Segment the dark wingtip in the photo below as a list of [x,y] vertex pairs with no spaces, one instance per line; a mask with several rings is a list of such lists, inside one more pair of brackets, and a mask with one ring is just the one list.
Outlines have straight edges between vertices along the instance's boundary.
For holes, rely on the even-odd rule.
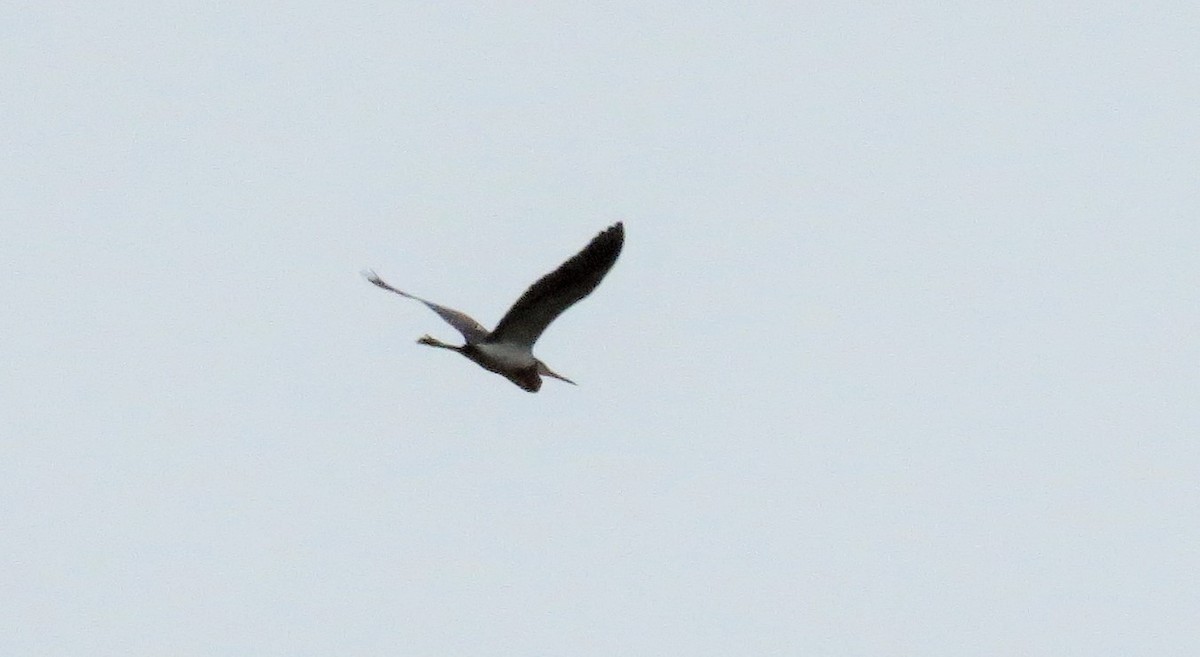
[[623,221],[618,221],[602,231],[591,241],[585,251],[598,248],[615,251],[611,258],[615,261],[616,256],[623,247],[624,239],[624,226]]

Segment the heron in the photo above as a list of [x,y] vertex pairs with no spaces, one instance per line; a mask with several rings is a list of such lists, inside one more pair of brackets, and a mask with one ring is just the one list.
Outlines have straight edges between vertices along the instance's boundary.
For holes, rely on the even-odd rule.
[[574,381],[553,371],[532,353],[533,346],[549,324],[570,307],[591,293],[600,283],[615,263],[623,247],[624,237],[623,223],[618,222],[598,234],[577,254],[530,286],[511,307],[492,331],[486,329],[474,319],[464,313],[412,295],[388,284],[373,271],[363,272],[368,281],[383,289],[422,303],[432,310],[461,334],[466,344],[460,345],[447,344],[426,334],[417,340],[419,344],[456,351],[489,371],[502,375],[527,392],[536,393],[542,385],[542,375],[576,385]]

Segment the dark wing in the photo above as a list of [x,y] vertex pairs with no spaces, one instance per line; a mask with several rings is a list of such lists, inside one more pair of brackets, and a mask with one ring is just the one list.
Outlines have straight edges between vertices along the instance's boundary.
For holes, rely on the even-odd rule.
[[461,333],[468,344],[482,342],[489,334],[485,328],[472,318],[462,312],[433,303],[402,291],[391,286],[378,277],[373,271],[363,272],[368,281],[381,288],[420,302],[427,306]]
[[564,311],[594,290],[614,264],[622,248],[624,237],[623,224],[619,222],[596,236],[583,250],[534,284],[517,300],[488,337],[487,342],[508,342],[532,347],[545,328]]

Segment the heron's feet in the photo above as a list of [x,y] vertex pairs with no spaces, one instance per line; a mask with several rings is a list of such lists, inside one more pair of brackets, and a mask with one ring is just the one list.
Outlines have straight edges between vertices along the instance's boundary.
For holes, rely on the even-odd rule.
[[396,291],[391,286],[384,281],[372,270],[365,270],[361,273],[369,282],[383,289],[390,291]]
[[420,344],[435,347],[458,351],[461,348],[454,345],[448,344],[434,338],[427,334],[416,340]]

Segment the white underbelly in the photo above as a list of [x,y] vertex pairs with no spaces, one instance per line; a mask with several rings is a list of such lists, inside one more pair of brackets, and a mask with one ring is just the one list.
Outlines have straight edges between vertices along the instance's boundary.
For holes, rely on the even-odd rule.
[[484,360],[502,370],[517,370],[526,369],[534,365],[536,361],[531,352],[527,349],[514,345],[502,343],[482,343],[475,346]]

